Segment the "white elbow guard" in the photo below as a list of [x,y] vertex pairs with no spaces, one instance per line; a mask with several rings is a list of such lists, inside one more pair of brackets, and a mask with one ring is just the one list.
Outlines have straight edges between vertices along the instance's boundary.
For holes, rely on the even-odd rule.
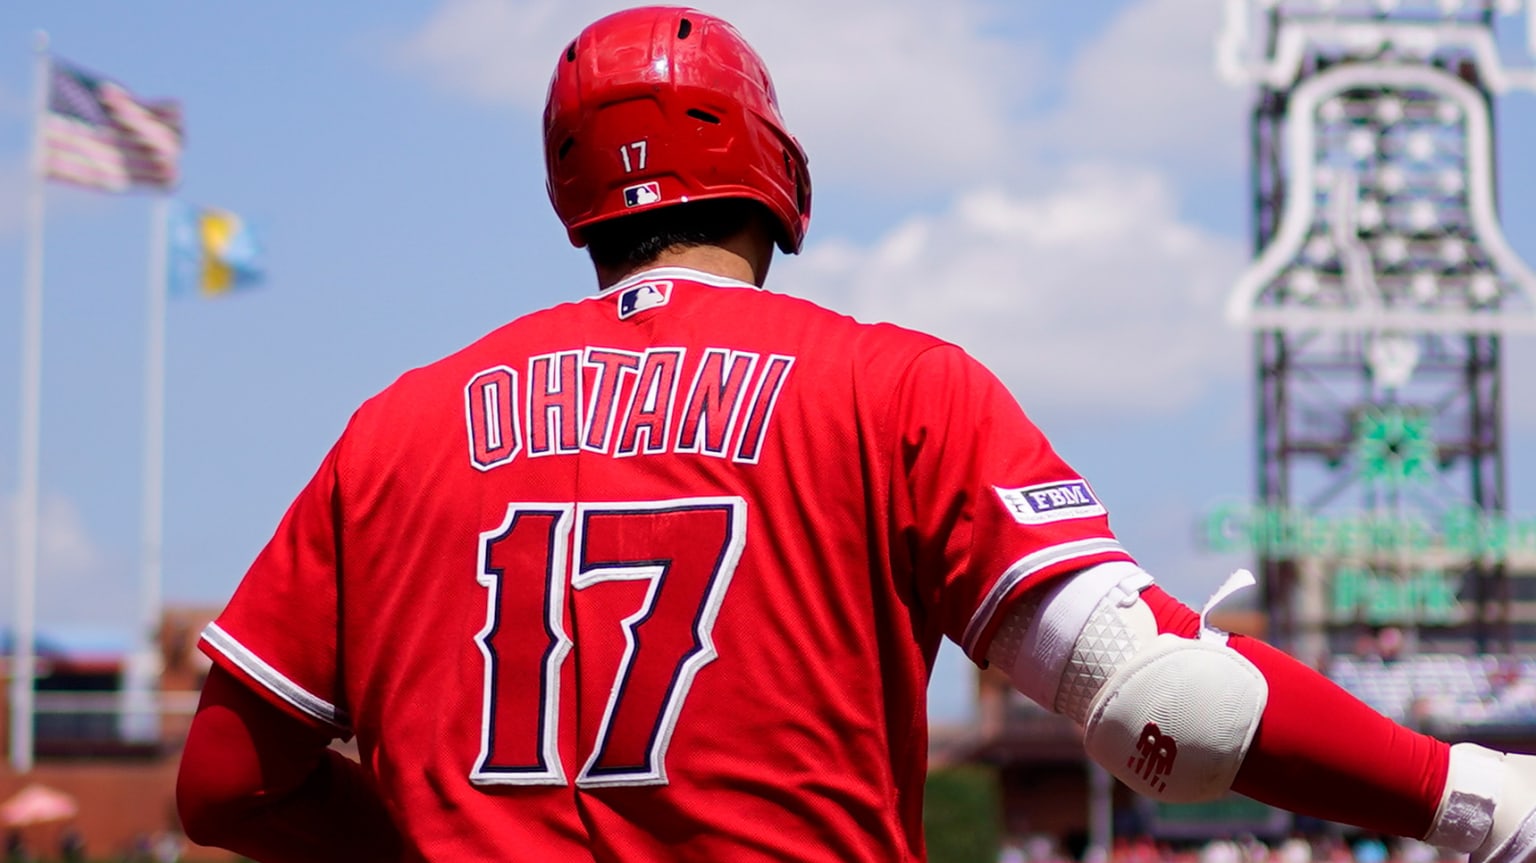
[[1041,596],[1038,604],[1023,603],[1006,617],[988,651],[988,661],[1005,671],[1025,695],[1082,725],[1087,754],[1131,788],[1156,799],[1179,802],[1215,799],[1229,790],[1256,731],[1267,700],[1267,684],[1258,668],[1226,645],[1225,636],[1213,630],[1196,640],[1158,632],[1157,621],[1139,593],[1153,582],[1151,576],[1129,562],[1099,565],[1066,579]]
[[1469,855],[1472,863],[1522,863],[1536,858],[1536,756],[1502,753],[1469,743],[1460,743],[1451,747],[1447,779],[1433,827],[1425,842]]

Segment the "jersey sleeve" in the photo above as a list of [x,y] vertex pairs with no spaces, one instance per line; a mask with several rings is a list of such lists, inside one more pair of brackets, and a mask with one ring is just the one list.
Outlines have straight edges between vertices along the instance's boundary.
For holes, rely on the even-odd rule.
[[984,666],[987,647],[1009,599],[1035,583],[1100,563],[1131,560],[1110,529],[1107,510],[1087,481],[1061,458],[1000,381],[982,365],[954,345],[940,345],[922,352],[905,371],[894,402],[896,515],[913,563],[918,589],[938,616],[944,633]]
[[258,555],[223,611],[203,632],[198,647],[218,664],[282,709],[343,735],[348,732],[348,721],[339,699],[338,635],[340,499],[337,464],[342,443],[338,442],[288,509],[272,538]]

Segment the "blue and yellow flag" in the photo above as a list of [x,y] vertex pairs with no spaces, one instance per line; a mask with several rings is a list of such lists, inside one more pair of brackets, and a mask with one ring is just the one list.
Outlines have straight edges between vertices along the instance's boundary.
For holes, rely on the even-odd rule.
[[168,290],[174,296],[193,294],[216,296],[259,284],[265,275],[262,251],[252,228],[240,216],[225,210],[172,202],[168,227]]

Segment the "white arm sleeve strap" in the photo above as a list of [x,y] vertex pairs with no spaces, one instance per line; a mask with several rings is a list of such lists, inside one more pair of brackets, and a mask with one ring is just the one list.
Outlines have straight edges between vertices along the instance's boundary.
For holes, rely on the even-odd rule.
[[1469,855],[1471,863],[1522,863],[1536,858],[1536,756],[1500,752],[1469,743],[1458,743],[1451,747],[1446,784],[1434,824],[1425,842]]
[[[1087,754],[1130,787],[1157,799],[1177,802],[1213,799],[1229,791],[1254,735],[1267,700],[1267,684],[1258,669],[1227,645],[1224,634],[1203,627],[1199,640],[1158,633],[1157,621],[1139,593],[1153,583],[1151,576],[1131,563],[1117,562],[1094,567],[1065,579],[1032,601],[1021,602],[1008,612],[988,650],[988,661],[1007,673],[1018,689],[1032,699],[1081,725]],[[1206,609],[1232,590],[1230,582]]]

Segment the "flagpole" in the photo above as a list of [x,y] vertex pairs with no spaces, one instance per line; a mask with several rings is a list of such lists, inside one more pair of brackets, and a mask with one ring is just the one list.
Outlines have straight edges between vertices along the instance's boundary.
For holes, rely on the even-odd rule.
[[161,663],[158,635],[161,624],[165,394],[165,363],[167,300],[167,258],[169,197],[161,194],[152,203],[147,298],[143,479],[139,639],[128,675],[124,736],[129,739],[157,740],[159,720],[157,692]]
[[27,212],[28,240],[26,248],[23,310],[19,452],[19,486],[14,524],[16,537],[10,712],[10,757],[13,770],[19,775],[32,771],[34,757],[35,615],[39,528],[39,469],[40,457],[44,226],[45,222],[45,186],[44,121],[51,68],[47,33],[39,31],[35,38],[34,129]]

